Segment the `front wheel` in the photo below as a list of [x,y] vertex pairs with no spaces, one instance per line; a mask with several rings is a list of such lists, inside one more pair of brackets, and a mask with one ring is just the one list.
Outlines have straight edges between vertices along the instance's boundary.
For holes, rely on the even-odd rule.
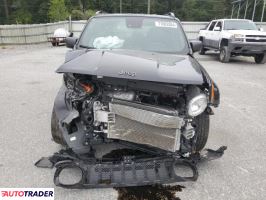
[[255,62],[258,64],[265,64],[266,62],[266,54],[258,54],[254,56]]
[[195,145],[197,153],[198,152],[202,150],[205,146],[207,142],[209,134],[209,130],[210,118],[208,114],[207,113],[203,113],[195,118],[195,126],[196,124],[195,133],[196,140]]
[[222,48],[221,46],[219,58],[220,62],[224,63],[228,63],[230,61],[231,53],[230,53],[228,48],[227,46],[223,46]]
[[200,55],[205,55],[206,54],[206,50],[202,44],[201,50],[199,52]]

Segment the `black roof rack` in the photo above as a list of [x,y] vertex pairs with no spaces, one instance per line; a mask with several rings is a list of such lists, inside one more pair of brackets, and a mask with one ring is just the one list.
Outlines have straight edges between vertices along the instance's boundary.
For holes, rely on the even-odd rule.
[[175,14],[172,12],[167,13],[166,15],[170,16],[174,18],[176,18]]
[[97,15],[102,14],[109,14],[107,12],[100,10],[98,12],[97,10],[95,14]]

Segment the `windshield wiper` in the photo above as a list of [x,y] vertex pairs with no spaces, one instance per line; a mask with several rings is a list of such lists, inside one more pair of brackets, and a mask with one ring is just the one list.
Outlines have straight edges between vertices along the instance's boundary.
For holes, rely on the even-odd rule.
[[92,47],[84,45],[79,45],[79,47],[89,49],[97,49],[94,47]]

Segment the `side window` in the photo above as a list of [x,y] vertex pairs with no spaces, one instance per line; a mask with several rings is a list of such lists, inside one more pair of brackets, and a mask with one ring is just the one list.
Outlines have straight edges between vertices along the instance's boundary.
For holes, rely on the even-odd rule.
[[202,30],[208,30],[208,28],[211,23],[211,22],[207,24]]
[[222,29],[222,22],[220,21],[218,22],[217,22],[216,26],[214,26],[220,28],[221,31]]
[[209,29],[209,31],[212,31],[214,28],[217,21],[213,21],[210,26]]

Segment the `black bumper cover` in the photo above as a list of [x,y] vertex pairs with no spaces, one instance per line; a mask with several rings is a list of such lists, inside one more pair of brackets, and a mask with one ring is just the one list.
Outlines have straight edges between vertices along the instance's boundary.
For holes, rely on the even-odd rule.
[[[204,154],[194,154],[186,158],[173,155],[153,157],[152,158],[136,159],[132,156],[124,157],[122,161],[113,161],[115,160],[103,161],[97,160],[93,158],[82,159],[70,150],[62,150],[50,157],[44,157],[35,163],[36,167],[51,168],[55,167],[56,169],[54,176],[54,182],[56,186],[74,189],[96,188],[113,187],[121,187],[140,186],[158,184],[168,184],[177,182],[196,181],[198,176],[197,164],[202,161],[206,161],[216,159],[222,157],[227,147],[224,146],[215,151],[207,149]],[[81,170],[82,174],[80,181],[74,184],[64,184],[60,182],[59,177],[61,172],[65,169],[71,168],[77,168]],[[190,168],[193,173],[192,177],[184,177],[180,176],[175,172],[175,166],[182,165]]]

